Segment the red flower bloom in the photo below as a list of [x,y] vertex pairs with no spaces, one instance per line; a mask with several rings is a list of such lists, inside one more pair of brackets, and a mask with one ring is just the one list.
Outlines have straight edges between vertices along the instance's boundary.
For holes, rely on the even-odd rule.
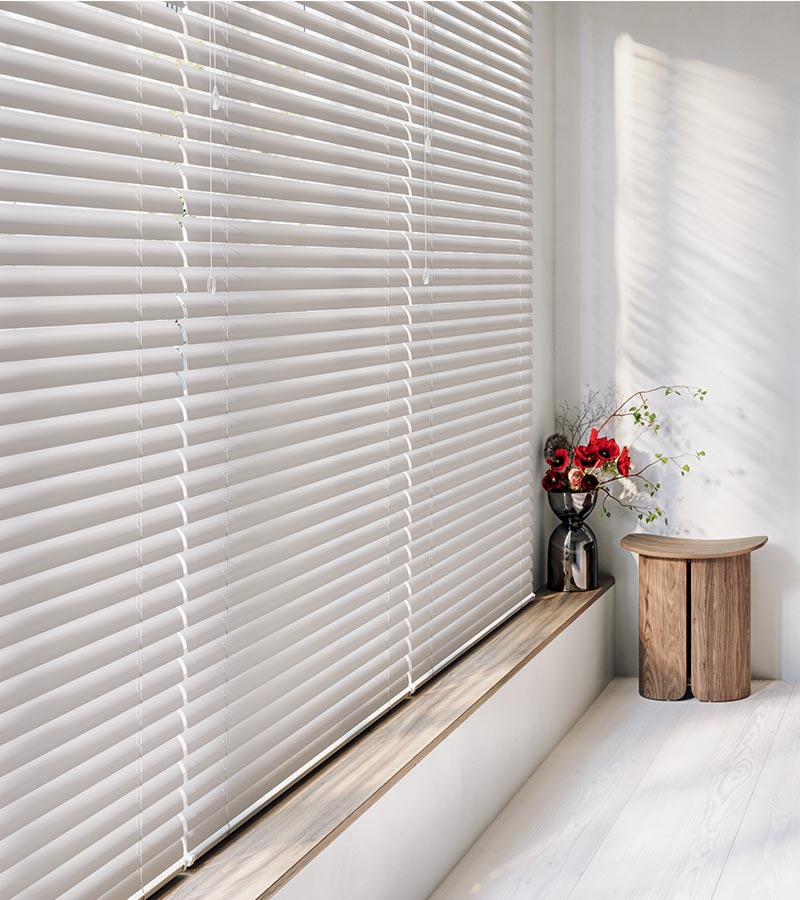
[[597,477],[590,473],[584,473],[582,478],[580,487],[581,491],[587,492],[594,491],[598,486],[599,482]]
[[630,474],[631,462],[627,446],[624,446],[617,460],[617,466],[619,473],[624,477],[626,477]]
[[560,472],[565,471],[569,464],[569,455],[566,449],[560,448],[553,453],[553,458],[546,461],[553,471]]
[[542,486],[547,491],[561,491],[566,490],[568,485],[566,475],[562,472],[551,469],[547,472],[542,480]]
[[620,449],[615,439],[604,438],[597,438],[594,443],[594,448],[598,458],[604,462],[612,461],[620,455]]
[[575,448],[574,459],[574,464],[579,467],[584,469],[594,467],[598,461],[598,454],[595,444],[590,443],[589,445],[582,445]]

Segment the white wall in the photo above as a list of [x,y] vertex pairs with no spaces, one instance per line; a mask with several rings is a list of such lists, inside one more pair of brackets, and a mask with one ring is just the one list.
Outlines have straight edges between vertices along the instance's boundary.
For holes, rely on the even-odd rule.
[[613,663],[613,589],[595,603],[349,827],[277,893],[274,900],[425,900],[605,687],[611,678]]
[[[684,480],[676,472],[662,479],[671,527],[660,532],[713,538],[766,532],[771,543],[753,556],[753,669],[760,676],[800,679],[800,480],[795,473],[800,436],[798,357],[800,321],[800,4],[786,3],[633,3],[556,4],[556,399],[574,399],[585,385],[615,387],[619,392],[671,382],[700,384],[710,391],[705,405],[669,400],[658,405],[675,423],[663,442],[676,449],[703,448],[708,457]],[[636,520],[621,514],[609,522],[596,520],[604,567],[617,577],[617,662],[619,674],[635,674],[637,665],[637,576],[635,560],[617,547],[620,535],[635,529]],[[653,444],[640,439],[636,449],[652,452]]]

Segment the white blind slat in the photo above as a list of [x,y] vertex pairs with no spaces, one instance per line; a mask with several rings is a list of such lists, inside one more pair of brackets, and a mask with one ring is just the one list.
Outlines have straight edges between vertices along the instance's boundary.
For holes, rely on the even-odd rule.
[[1,808],[0,894],[27,900],[131,900],[146,897],[532,597],[532,49],[530,12],[523,4],[448,2],[95,2],[0,2],[0,442],[2,630],[0,634]]

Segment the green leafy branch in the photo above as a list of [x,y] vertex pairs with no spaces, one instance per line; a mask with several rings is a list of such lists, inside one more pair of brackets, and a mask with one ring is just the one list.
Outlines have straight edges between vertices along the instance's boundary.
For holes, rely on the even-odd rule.
[[694,399],[704,401],[707,394],[706,390],[696,386],[686,385],[662,385],[649,389],[635,392],[622,401],[597,427],[597,431],[601,432],[614,418],[633,418],[635,424],[646,428],[658,433],[661,427],[657,415],[650,407],[649,398],[651,394],[663,392],[665,397],[671,395],[682,396],[683,390]]
[[646,471],[659,464],[664,465],[673,464],[677,466],[683,477],[692,470],[688,463],[681,463],[680,460],[688,458],[702,459],[706,454],[704,450],[670,456],[659,453],[655,454],[655,459],[636,472],[632,472],[627,476],[618,475],[607,480],[598,488],[606,495],[602,501],[600,513],[601,517],[611,518],[611,513],[607,508],[608,499],[615,501],[619,506],[637,513],[638,519],[648,524],[663,518],[665,525],[669,525],[669,521],[661,507],[657,505],[635,503],[620,498],[611,493],[606,486],[616,481],[631,479],[640,479],[642,488],[647,492],[650,498],[654,499],[661,486],[661,482],[652,480],[644,475]]
[[[653,467],[660,465],[675,465],[683,477],[691,471],[691,465],[684,460],[690,458],[701,460],[706,454],[702,449],[691,453],[668,455],[659,452],[655,453],[655,459],[637,471],[625,476],[619,474],[605,481],[599,488],[604,494],[600,512],[601,517],[612,517],[607,503],[612,500],[621,507],[635,512],[639,520],[649,525],[662,518],[666,526],[670,522],[661,507],[654,503],[641,503],[615,496],[606,486],[623,479],[637,479],[652,501],[661,487],[661,483],[644,474]],[[692,385],[662,385],[649,389],[635,392],[620,403],[597,427],[599,433],[615,418],[632,418],[634,424],[658,434],[661,428],[661,422],[650,404],[651,395],[663,392],[664,396],[688,394],[691,398],[704,402],[708,390]]]
[[601,517],[611,518],[612,514],[607,508],[608,501],[611,500],[618,504],[622,508],[633,511],[637,514],[639,519],[645,521],[648,525],[660,518],[664,518],[665,524],[668,524],[668,520],[665,516],[662,508],[658,506],[652,506],[639,504],[619,498],[610,492],[605,486],[601,485],[598,489],[605,495],[602,502],[600,512]]

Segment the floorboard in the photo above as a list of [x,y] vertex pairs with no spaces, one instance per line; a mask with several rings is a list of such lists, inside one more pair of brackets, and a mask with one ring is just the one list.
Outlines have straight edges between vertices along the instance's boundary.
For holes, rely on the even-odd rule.
[[430,900],[691,900],[797,900],[800,892],[800,689],[782,682],[755,682],[750,698],[732,703],[659,702],[640,699],[635,679],[615,679],[433,894]]
[[717,900],[796,900],[800,895],[800,685],[795,685],[765,764],[735,839],[713,898]]
[[749,699],[728,703],[688,702],[686,712],[665,743],[580,880],[569,900],[646,900],[710,900],[739,825],[759,777],[791,691],[786,683],[758,683]]
[[686,705],[653,702],[640,699],[634,679],[615,679],[520,791],[430,900],[523,900],[557,900],[568,895],[665,740],[686,711]]

